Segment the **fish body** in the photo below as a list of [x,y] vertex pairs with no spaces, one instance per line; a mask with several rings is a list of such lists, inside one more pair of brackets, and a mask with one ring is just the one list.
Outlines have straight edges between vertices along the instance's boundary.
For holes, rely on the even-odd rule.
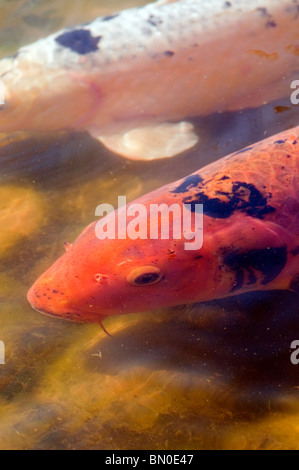
[[[299,291],[299,127],[295,127],[219,160],[176,182],[167,185],[127,205],[127,213],[134,213],[137,203],[146,208],[147,238],[143,239],[120,238],[99,240],[96,234],[98,222],[91,223],[73,244],[67,246],[67,252],[47,271],[40,277],[29,291],[28,300],[35,309],[62,318],[85,322],[101,322],[106,316],[151,310],[158,308],[221,298],[257,290],[288,289]],[[174,239],[172,230],[168,239],[150,238],[150,205],[163,203],[169,207],[174,204],[193,213],[197,204],[203,205],[203,246],[195,250],[185,250],[185,239]],[[117,226],[121,216],[120,209],[101,220],[108,224],[112,217]],[[161,218],[157,223],[161,231]],[[132,219],[127,220],[127,230]]]
[[[22,130],[44,131],[60,129],[86,130],[109,146],[115,145],[109,136],[123,135],[132,130],[159,123],[178,122],[194,116],[203,116],[215,112],[232,111],[246,107],[254,107],[290,95],[291,80],[298,73],[299,29],[298,1],[289,0],[232,0],[228,2],[221,0],[204,1],[194,0],[179,0],[153,3],[140,8],[129,9],[73,28],[65,29],[22,48],[13,56],[0,60],[0,79],[5,88],[5,105],[0,112],[0,132],[8,132]],[[197,140],[190,136],[181,148],[193,145]],[[129,134],[133,143],[127,143],[130,153],[138,136]]]

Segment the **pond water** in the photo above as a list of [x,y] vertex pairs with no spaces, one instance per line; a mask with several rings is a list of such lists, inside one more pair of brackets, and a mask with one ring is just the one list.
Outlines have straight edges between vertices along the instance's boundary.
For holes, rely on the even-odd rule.
[[[105,321],[105,327],[112,336],[107,336],[98,324],[82,325],[40,315],[31,308],[26,299],[27,291],[40,274],[62,254],[64,242],[74,240],[86,225],[93,221],[96,206],[104,201],[116,206],[118,194],[125,194],[130,201],[143,194],[195,171],[201,166],[263,138],[298,124],[299,107],[291,106],[288,98],[256,109],[220,114],[192,120],[201,138],[196,147],[173,158],[149,162],[129,161],[112,153],[84,132],[53,132],[36,135],[31,133],[0,134],[0,339],[5,345],[5,364],[0,366],[0,449],[280,449],[299,448],[298,366],[291,365],[290,346],[293,340],[299,339],[298,316],[299,298],[291,292],[252,293],[220,301],[110,318]],[[1,0],[0,37],[0,56],[12,53],[19,47],[65,26],[87,21],[97,16],[147,2],[123,0],[113,2],[94,0],[51,1]]]

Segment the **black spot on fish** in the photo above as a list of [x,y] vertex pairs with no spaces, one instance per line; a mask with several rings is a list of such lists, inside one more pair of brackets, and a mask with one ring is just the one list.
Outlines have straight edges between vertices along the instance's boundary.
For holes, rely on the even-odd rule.
[[202,183],[203,181],[202,177],[196,174],[197,175],[192,175],[187,177],[175,190],[171,191],[171,193],[176,193],[176,194],[188,192],[191,188],[196,187]]
[[233,184],[232,191],[227,198],[227,200],[222,200],[218,198],[212,198],[202,191],[183,199],[183,202],[190,205],[191,212],[195,212],[195,204],[202,204],[203,208],[204,214],[213,218],[219,218],[221,219],[230,217],[235,211],[239,211],[247,213],[250,216],[262,219],[264,215],[274,212],[276,209],[268,204],[268,198],[263,196],[254,185],[243,182],[235,182]]
[[266,17],[270,16],[269,15],[268,12],[266,8],[260,7],[261,8],[257,8],[257,12],[258,10],[261,14],[261,16]]
[[269,20],[266,24],[266,27],[277,27],[277,23],[273,20]]
[[147,21],[150,24],[155,27],[156,27],[164,22],[163,21],[161,18],[160,18],[156,16],[152,15],[150,15]]
[[164,54],[166,56],[171,57],[176,54],[172,51],[165,51]]
[[252,285],[257,283],[257,272],[261,273],[263,277],[261,284],[266,285],[273,281],[282,271],[286,265],[287,261],[287,250],[286,245],[282,247],[272,248],[256,249],[243,253],[236,252],[225,255],[223,260],[225,265],[235,272],[235,282],[231,291],[233,292],[240,289],[244,286],[245,278],[245,272],[247,272],[249,277],[246,285]]
[[192,197],[188,197],[183,200],[184,204],[188,204],[188,208],[190,207],[191,212],[195,212],[195,208],[197,204],[203,204],[204,215],[206,215],[215,218],[227,218],[231,216],[234,210],[230,202],[223,201],[218,198],[211,198],[202,192],[198,192]]
[[219,181],[223,181],[231,178],[227,176],[223,176]]
[[297,140],[296,139],[293,143],[293,145],[296,145],[297,144]]
[[231,2],[228,1],[224,3],[224,8],[226,9],[231,7],[232,6]]
[[66,47],[79,54],[84,55],[98,50],[98,44],[101,39],[101,36],[95,37],[92,36],[89,30],[80,29],[82,30],[75,30],[64,33],[56,38],[56,42],[57,42],[64,47]]
[[115,18],[119,16],[119,14],[112,14],[114,15],[109,15],[102,18],[102,21],[106,22],[107,21],[113,20]]
[[233,155],[236,155],[241,154],[253,149],[253,147],[250,147],[246,148],[234,153]]
[[275,21],[273,19],[271,14],[270,14],[266,8],[260,7],[262,8],[257,8],[257,10],[261,15],[263,17],[268,18],[268,20],[266,24],[266,27],[276,27],[277,25]]
[[273,143],[275,144],[283,144],[288,140],[286,139],[284,140],[278,140]]

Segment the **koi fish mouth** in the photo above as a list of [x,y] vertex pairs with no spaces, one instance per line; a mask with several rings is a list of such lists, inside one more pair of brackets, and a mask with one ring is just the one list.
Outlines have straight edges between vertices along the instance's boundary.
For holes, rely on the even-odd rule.
[[[55,297],[47,297],[46,301],[46,295],[43,291],[44,286],[42,283],[41,286],[34,284],[29,291],[27,295],[27,299],[32,308],[39,313],[47,316],[69,321],[80,323],[97,323],[101,325],[107,315],[101,311],[101,306],[96,310],[89,311],[88,309],[84,309],[72,302],[64,301],[66,300],[60,298],[58,302]],[[55,294],[58,290],[52,290]]]
[[105,327],[104,329],[102,322],[108,317],[100,312],[89,312],[81,310],[80,308],[73,304],[72,305],[73,310],[65,308],[65,310],[57,311],[41,307],[33,303],[31,299],[30,299],[29,303],[34,310],[39,313],[46,316],[50,317],[54,317],[63,320],[80,323],[99,323],[104,331],[106,332]]
[[65,320],[70,321],[74,321],[82,323],[87,323],[87,322],[84,318],[84,313],[74,312],[69,312],[57,313],[40,308],[38,308],[31,304],[31,307],[37,312],[46,316],[59,318]]
[[[31,305],[32,308],[37,312],[46,316],[58,318],[62,320],[73,322],[82,323],[86,324],[91,322],[85,319],[84,318],[85,315],[84,312],[80,313],[78,312],[74,313],[68,312],[58,314],[56,313],[50,312],[44,309],[39,309]],[[106,329],[103,324],[103,320],[104,321],[106,317],[103,315],[99,315],[98,322],[104,332],[109,336],[112,337],[112,336]]]

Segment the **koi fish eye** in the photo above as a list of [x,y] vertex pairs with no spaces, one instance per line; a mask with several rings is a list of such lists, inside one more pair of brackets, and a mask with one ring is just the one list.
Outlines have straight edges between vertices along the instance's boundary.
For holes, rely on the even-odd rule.
[[143,286],[152,285],[157,283],[163,279],[163,275],[161,271],[158,267],[152,266],[143,266],[133,270],[127,277],[127,281],[132,285],[137,286]]

